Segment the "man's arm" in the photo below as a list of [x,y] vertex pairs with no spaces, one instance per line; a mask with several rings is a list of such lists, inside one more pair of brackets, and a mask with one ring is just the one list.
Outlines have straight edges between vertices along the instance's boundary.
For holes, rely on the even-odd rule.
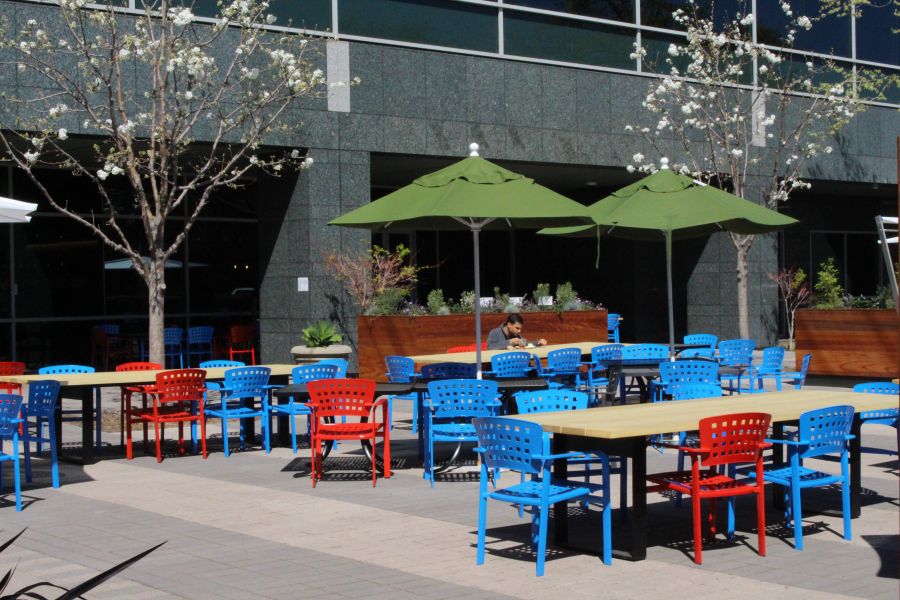
[[486,345],[488,350],[504,350],[507,346],[507,341],[500,328],[495,328],[490,331],[487,340]]

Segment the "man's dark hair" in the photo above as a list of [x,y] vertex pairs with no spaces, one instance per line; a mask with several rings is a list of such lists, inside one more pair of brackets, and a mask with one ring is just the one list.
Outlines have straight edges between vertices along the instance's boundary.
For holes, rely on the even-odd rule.
[[511,313],[506,317],[505,324],[516,324],[514,323],[524,324],[524,321],[522,317],[519,313]]

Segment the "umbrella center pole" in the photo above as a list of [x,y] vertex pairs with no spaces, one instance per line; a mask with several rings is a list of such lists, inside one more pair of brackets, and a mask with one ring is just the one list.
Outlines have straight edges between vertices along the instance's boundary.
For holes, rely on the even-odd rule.
[[482,379],[482,351],[481,310],[480,295],[481,291],[480,280],[480,261],[479,240],[480,226],[471,226],[473,238],[474,284],[475,304],[474,308],[475,318],[476,360],[476,375],[477,379]]

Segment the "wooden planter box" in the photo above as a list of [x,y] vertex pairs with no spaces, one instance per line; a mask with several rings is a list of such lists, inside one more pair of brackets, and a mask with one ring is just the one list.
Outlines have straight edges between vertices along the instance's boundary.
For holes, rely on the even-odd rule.
[[795,326],[796,352],[796,367],[799,371],[803,354],[812,353],[809,373],[820,375],[830,375],[868,377],[873,379],[896,378],[900,372],[900,318],[894,309],[837,309],[831,310],[805,309],[797,311]]
[[[385,381],[384,357],[388,355],[407,356],[445,352],[449,347],[474,343],[474,315],[460,315],[432,316],[362,316],[358,318],[358,353],[360,377]],[[523,313],[525,337],[530,340],[545,338],[551,344],[607,339],[607,310],[593,311],[549,312]],[[482,314],[482,339],[486,341],[489,331],[504,322],[506,314]]]

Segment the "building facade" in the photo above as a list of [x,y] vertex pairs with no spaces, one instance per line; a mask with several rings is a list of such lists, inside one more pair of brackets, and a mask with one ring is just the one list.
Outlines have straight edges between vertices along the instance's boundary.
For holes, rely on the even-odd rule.
[[[304,326],[319,318],[338,321],[355,341],[355,310],[337,282],[323,270],[323,255],[358,250],[374,240],[369,233],[327,226],[331,219],[464,156],[471,141],[480,144],[482,156],[501,163],[587,205],[635,178],[624,169],[635,152],[647,150],[624,126],[642,119],[641,102],[653,80],[643,62],[629,57],[636,42],[646,48],[651,59],[680,37],[670,14],[680,3],[659,1],[311,0],[272,3],[279,25],[314,32],[324,40],[324,65],[332,81],[360,77],[359,85],[332,88],[327,96],[296,109],[290,117],[304,122],[302,137],[290,145],[308,148],[315,166],[295,177],[261,181],[214,207],[189,241],[168,311],[173,322],[219,325],[258,318],[264,359],[286,361]],[[811,268],[822,257],[835,255],[849,266],[867,261],[865,238],[852,258],[855,236],[874,235],[874,214],[896,214],[898,96],[870,105],[836,136],[836,151],[812,164],[813,188],[785,207],[806,221],[798,230],[759,238],[750,256],[751,336],[766,344],[778,335],[778,297],[767,275],[786,263]],[[72,335],[101,320],[140,320],[139,282],[110,283],[121,274],[106,265],[114,259],[71,224],[43,211],[27,229],[2,227],[11,256],[0,264],[0,302],[10,306],[0,317],[0,354],[49,361],[41,336],[70,329]],[[597,242],[540,239],[531,232],[515,232],[486,239],[483,290],[496,286],[515,295],[528,294],[537,281],[571,281],[586,297],[624,315],[626,338],[658,341],[665,337],[665,281],[662,245],[606,240],[600,245],[600,270],[594,270]],[[724,338],[737,336],[735,254],[725,234],[676,245],[678,331],[710,331]],[[861,18],[829,18],[796,44],[802,60],[833,55],[846,65],[898,73],[898,42],[891,10],[867,7]],[[453,296],[470,287],[471,251],[454,233],[374,237],[382,246],[402,242],[413,247],[420,264],[440,265],[423,273],[423,290],[439,286]],[[3,0],[0,9],[13,19],[48,18],[50,8],[37,3]],[[759,40],[779,24],[777,4],[755,0]],[[0,194],[29,199],[13,170],[6,169]],[[78,288],[86,299],[78,309],[68,308],[66,290]],[[879,268],[853,277],[868,292]],[[42,306],[39,300],[51,290],[59,290],[60,300]],[[70,243],[82,243],[83,258],[74,261]],[[206,0],[194,4],[198,15],[216,3]],[[0,85],[23,85],[8,74]]]

